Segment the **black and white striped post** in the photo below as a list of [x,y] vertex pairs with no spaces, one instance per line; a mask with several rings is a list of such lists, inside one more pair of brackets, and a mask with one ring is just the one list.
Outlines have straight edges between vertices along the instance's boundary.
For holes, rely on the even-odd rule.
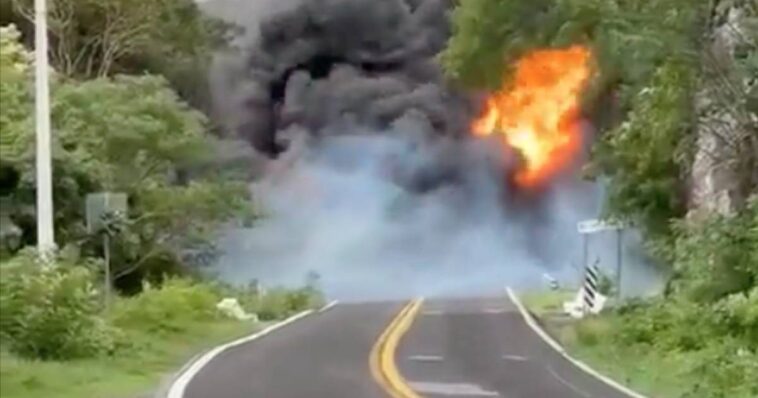
[[587,311],[593,309],[598,295],[599,277],[600,276],[597,264],[589,265],[589,235],[592,234],[607,231],[617,231],[617,252],[616,289],[617,299],[621,300],[621,292],[622,282],[621,278],[623,266],[622,263],[622,235],[625,224],[617,222],[593,219],[584,221],[578,223],[577,227],[578,231],[583,237],[583,262],[585,270],[582,290],[583,308]]
[[598,265],[596,264],[585,267],[585,272],[582,290],[583,309],[585,314],[591,312],[596,306],[596,300],[598,296],[599,277],[600,275]]

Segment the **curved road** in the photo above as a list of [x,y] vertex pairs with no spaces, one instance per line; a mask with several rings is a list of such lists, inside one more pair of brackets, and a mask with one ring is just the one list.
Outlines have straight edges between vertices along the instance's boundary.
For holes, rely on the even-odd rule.
[[[505,298],[428,301],[407,319],[413,323],[394,349],[394,361],[405,384],[420,397],[580,398],[629,398],[582,372],[546,345],[525,323],[515,307]],[[193,377],[184,393],[184,398],[362,398],[407,397],[390,391],[381,380],[376,380],[369,363],[372,352],[394,324],[405,303],[367,303],[363,304],[341,304],[328,311],[309,316],[262,338],[225,351],[213,359]]]

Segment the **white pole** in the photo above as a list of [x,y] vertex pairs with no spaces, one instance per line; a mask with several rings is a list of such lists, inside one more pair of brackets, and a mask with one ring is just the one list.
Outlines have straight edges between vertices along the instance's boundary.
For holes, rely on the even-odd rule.
[[46,0],[35,0],[35,85],[36,93],[35,97],[36,113],[36,167],[37,211],[37,237],[38,251],[43,258],[47,258],[55,249],[53,221],[52,179],[51,152],[49,85],[47,14]]

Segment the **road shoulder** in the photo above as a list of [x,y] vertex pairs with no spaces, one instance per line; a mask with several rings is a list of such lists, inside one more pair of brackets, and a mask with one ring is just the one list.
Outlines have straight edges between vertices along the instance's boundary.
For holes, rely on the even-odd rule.
[[507,293],[509,298],[517,308],[525,322],[543,341],[557,352],[563,357],[584,372],[632,398],[649,398],[614,380],[602,374],[584,362],[571,356],[563,346],[547,332],[532,314],[524,305],[516,293],[509,287]]

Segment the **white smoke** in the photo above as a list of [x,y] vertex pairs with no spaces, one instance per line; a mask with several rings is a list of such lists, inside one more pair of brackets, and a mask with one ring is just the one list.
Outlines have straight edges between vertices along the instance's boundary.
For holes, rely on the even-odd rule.
[[[575,229],[578,221],[599,216],[603,189],[570,173],[555,180],[550,190],[531,197],[507,191],[504,174],[509,158],[500,145],[468,139],[464,124],[471,115],[465,101],[448,91],[432,58],[445,39],[443,0],[404,1],[344,0],[252,1],[235,6],[237,0],[219,0],[204,2],[205,8],[248,28],[242,42],[259,43],[241,54],[220,54],[212,78],[220,117],[245,126],[240,133],[266,152],[275,141],[289,143],[277,159],[262,159],[266,166],[251,189],[267,215],[252,228],[227,231],[221,243],[225,254],[215,272],[228,281],[246,283],[256,278],[265,285],[301,285],[309,273],[318,273],[322,289],[333,298],[359,300],[444,295],[477,295],[500,292],[506,284],[522,288],[542,286],[545,271],[567,284],[576,284],[582,272],[582,239]],[[624,250],[626,294],[641,293],[631,287],[649,288],[657,278],[639,258],[638,240]],[[597,259],[610,275],[615,269],[615,243],[605,235],[593,237],[589,261]],[[343,58],[322,76],[303,68],[289,75],[282,72],[318,55],[325,48]],[[363,71],[358,59],[385,62],[389,55],[403,61],[385,72]],[[394,40],[395,20],[421,40]],[[365,23],[357,23],[348,10],[366,5],[382,11],[362,13]],[[269,89],[278,78],[284,83],[283,98],[274,100]],[[363,48],[364,36],[378,40],[376,54]],[[364,33],[345,37],[341,36],[345,23]],[[298,36],[287,41],[279,39],[285,33]],[[260,25],[269,33],[259,41]]]
[[503,177],[494,166],[500,149],[478,142],[458,143],[460,176],[420,194],[402,186],[402,174],[436,166],[439,153],[450,143],[426,140],[403,131],[392,131],[385,134],[332,136],[316,143],[301,142],[285,156],[273,161],[265,177],[253,186],[253,193],[259,196],[268,215],[251,229],[229,231],[223,242],[224,256],[217,271],[228,280],[244,282],[256,279],[267,285],[301,285],[309,273],[316,272],[321,278],[321,286],[329,296],[344,299],[377,299],[445,295],[477,295],[501,291],[506,284],[522,287],[533,287],[542,284],[542,274],[548,272],[565,282],[574,282],[578,276],[577,267],[581,261],[581,239],[576,230],[576,222],[598,215],[597,187],[569,177],[540,204],[509,206],[503,202]]

